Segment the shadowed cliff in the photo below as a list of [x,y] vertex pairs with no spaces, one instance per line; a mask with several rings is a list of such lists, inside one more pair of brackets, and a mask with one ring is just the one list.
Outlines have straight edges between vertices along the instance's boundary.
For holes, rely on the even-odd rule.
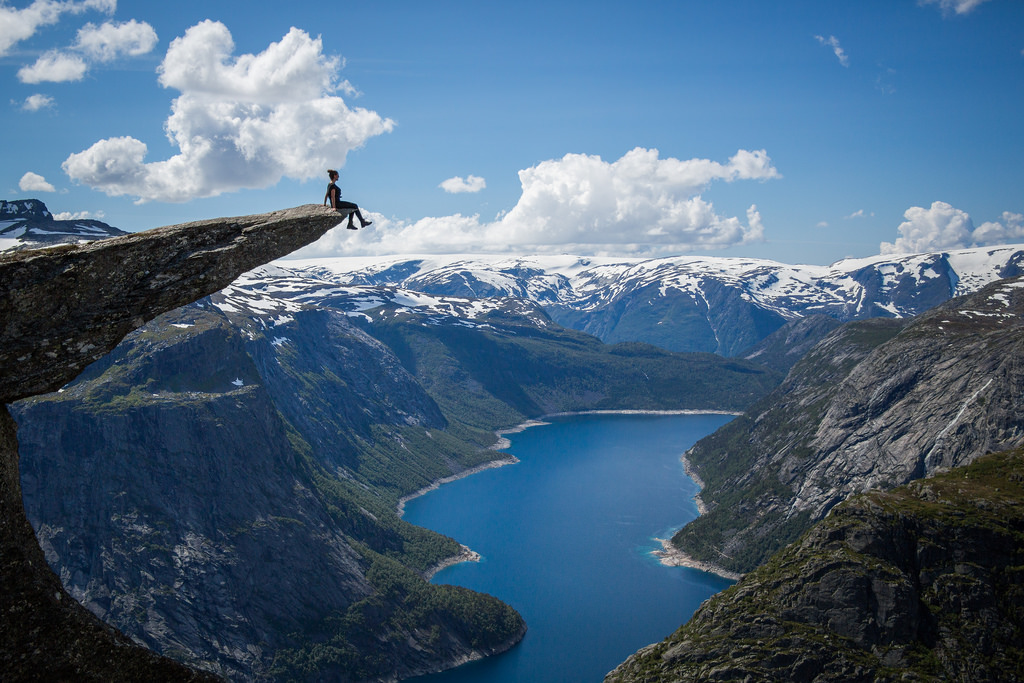
[[4,405],[0,410],[0,575],[3,587],[0,597],[0,667],[6,680],[36,679],[89,680],[206,680],[212,678],[141,648],[87,611],[65,592],[58,577],[50,570],[23,510],[15,425],[5,405],[16,400],[57,390],[75,377],[88,365],[108,353],[130,332],[160,314],[220,290],[244,272],[310,244],[339,223],[337,212],[323,207],[308,205],[273,213],[176,225],[87,244],[20,252],[0,256],[0,400]]

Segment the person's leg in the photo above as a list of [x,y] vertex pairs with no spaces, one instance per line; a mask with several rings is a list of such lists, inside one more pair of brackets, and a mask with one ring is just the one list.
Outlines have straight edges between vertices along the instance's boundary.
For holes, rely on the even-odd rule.
[[353,215],[358,213],[358,206],[352,202],[342,201],[337,202],[336,210],[343,214],[347,214],[348,218],[348,229],[355,229],[353,222]]

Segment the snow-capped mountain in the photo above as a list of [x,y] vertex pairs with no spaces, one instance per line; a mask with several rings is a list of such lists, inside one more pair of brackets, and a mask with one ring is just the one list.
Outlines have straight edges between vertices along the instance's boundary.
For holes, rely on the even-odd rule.
[[361,318],[370,323],[396,319],[413,314],[426,325],[453,324],[464,327],[489,328],[496,319],[506,324],[516,322],[538,328],[553,326],[551,319],[540,306],[526,298],[496,297],[480,298],[431,294],[396,286],[342,285],[306,271],[297,271],[271,265],[258,268],[245,274],[212,298],[214,306],[228,314],[239,314],[270,321],[274,327],[292,321],[294,314],[308,307],[333,309],[344,313],[350,318]]
[[8,201],[0,199],[0,252],[43,247],[66,243],[78,243],[127,234],[123,231],[100,221],[89,219],[65,220],[56,220],[42,201],[32,199]]
[[957,295],[974,292],[992,281],[1022,273],[1024,244],[935,253],[882,256],[843,260],[828,266],[792,265],[761,259],[683,256],[647,260],[568,256],[412,256],[278,261],[278,265],[299,275],[344,286],[391,287],[438,296],[483,298],[510,297],[532,300],[561,325],[594,334],[606,342],[643,341],[672,350],[738,355],[790,320],[821,312],[841,321],[879,317],[915,316]]

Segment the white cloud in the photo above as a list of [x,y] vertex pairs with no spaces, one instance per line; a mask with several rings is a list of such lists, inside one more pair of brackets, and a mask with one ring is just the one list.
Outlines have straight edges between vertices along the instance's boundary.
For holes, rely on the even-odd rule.
[[7,54],[14,45],[33,36],[40,27],[56,24],[64,13],[81,13],[87,10],[94,10],[112,14],[116,8],[116,0],[86,0],[80,2],[53,0],[34,0],[27,8],[16,9],[0,4],[0,56]]
[[53,106],[55,100],[50,96],[39,94],[34,94],[26,98],[26,99],[22,105],[22,109],[28,111],[38,111],[44,108]]
[[53,185],[46,181],[44,177],[33,172],[26,172],[19,181],[19,189],[24,192],[54,192],[55,189]]
[[1002,212],[1002,222],[986,222],[976,228],[973,234],[974,241],[978,246],[1020,242],[1024,240],[1024,215],[1010,212]]
[[326,167],[342,168],[347,153],[362,146],[369,138],[393,130],[394,122],[364,108],[350,109],[336,91],[353,91],[348,82],[338,81],[339,59],[323,55],[321,41],[296,28],[258,54],[231,55],[235,45],[225,25],[208,20],[194,26],[172,42],[158,71],[160,85],[180,91],[165,126],[169,139],[181,152],[165,161],[146,162],[147,144],[128,136],[101,140],[88,149],[68,157],[62,168],[73,179],[112,195],[135,195],[140,202],[151,200],[181,202],[240,189],[269,187],[285,176],[303,180],[321,175]]
[[486,183],[484,178],[478,176],[470,175],[464,178],[458,176],[450,178],[444,181],[439,185],[445,192],[452,193],[476,193],[486,188]]
[[19,70],[17,75],[21,82],[33,84],[44,82],[62,82],[77,81],[82,79],[87,69],[85,61],[80,56],[51,50],[40,56],[33,65],[24,67]]
[[911,207],[904,214],[906,220],[897,227],[900,236],[894,243],[884,242],[880,244],[880,253],[884,254],[929,252],[965,248],[973,246],[986,246],[1024,240],[1024,215],[1007,212],[1002,213],[1002,222],[987,222],[975,229],[969,214],[944,202],[936,201],[927,209],[920,207]]
[[101,219],[106,216],[102,210],[94,213],[89,211],[81,211],[79,212],[60,212],[52,215],[54,219],[60,221],[76,220]]
[[89,23],[79,30],[74,48],[82,52],[92,60],[100,62],[109,62],[121,55],[138,56],[149,53],[158,42],[157,34],[150,24],[133,20],[119,23],[106,22],[99,26]]
[[816,35],[815,37],[818,42],[825,46],[831,47],[835,55],[838,59],[841,65],[845,67],[849,67],[849,59],[845,52],[841,46],[838,39],[834,36],[830,35],[827,39],[820,35]]
[[346,255],[399,253],[518,252],[604,254],[641,254],[670,253],[726,247],[763,240],[764,231],[756,205],[746,211],[746,225],[739,218],[721,216],[699,194],[715,181],[764,180],[781,177],[765,152],[740,150],[725,164],[702,159],[682,161],[672,158],[660,159],[658,151],[636,148],[611,164],[594,155],[570,154],[518,172],[523,191],[517,205],[492,222],[482,222],[478,216],[427,217],[411,223],[374,216],[374,228],[353,233],[333,231],[303,255]]
[[944,13],[954,12],[962,15],[968,13],[988,0],[919,0],[919,4],[923,6],[931,4],[939,5]]

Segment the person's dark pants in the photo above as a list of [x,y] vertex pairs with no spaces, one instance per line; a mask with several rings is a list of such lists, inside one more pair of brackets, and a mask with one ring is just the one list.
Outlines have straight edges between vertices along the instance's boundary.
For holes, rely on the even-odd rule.
[[359,219],[361,225],[366,223],[359,210],[359,206],[354,203],[346,201],[338,201],[336,204],[336,210],[342,213],[347,213],[349,225],[353,225],[353,221],[352,219],[353,215]]

